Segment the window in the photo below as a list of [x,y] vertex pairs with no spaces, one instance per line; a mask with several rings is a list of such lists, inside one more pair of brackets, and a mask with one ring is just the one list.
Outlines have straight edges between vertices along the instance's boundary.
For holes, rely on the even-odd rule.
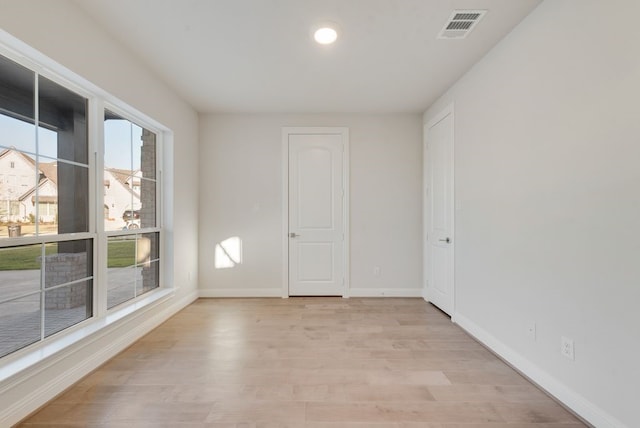
[[[6,201],[0,232],[0,357],[91,317],[93,313],[93,237],[89,233],[89,182],[87,112],[87,99],[5,58],[0,58],[0,86],[4,95],[0,101],[0,171],[6,174],[9,169],[20,169],[19,174],[9,175],[0,191],[0,200]],[[21,238],[24,243],[19,245],[14,244],[15,238]]]
[[104,201],[109,210],[109,215],[104,220],[104,227],[108,237],[107,307],[111,308],[136,297],[159,286],[159,231],[157,223],[156,134],[109,110],[105,110],[104,123]]
[[20,213],[20,205],[18,201],[9,201],[10,203],[10,207],[9,212],[10,216],[18,216]]
[[[103,109],[105,102],[96,95],[57,81],[55,76],[38,73],[0,54],[0,358],[42,341],[70,327],[99,315],[104,317],[110,309],[160,287],[160,245],[162,234],[159,211],[160,187],[158,160],[159,133],[126,112],[126,106]],[[90,142],[89,124],[104,120],[104,135]],[[97,247],[108,249],[98,259]],[[101,117],[89,118],[90,111],[95,111]],[[91,101],[99,108],[89,108]],[[94,162],[94,150],[99,154]]]

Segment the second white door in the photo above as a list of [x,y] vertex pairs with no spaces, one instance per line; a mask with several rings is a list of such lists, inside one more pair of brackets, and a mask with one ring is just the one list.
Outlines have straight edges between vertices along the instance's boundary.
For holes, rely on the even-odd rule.
[[446,313],[452,316],[454,311],[454,259],[453,184],[453,150],[454,140],[453,109],[449,108],[431,123],[426,126],[425,132],[426,136],[425,145],[426,160],[425,164],[428,174],[425,179],[429,197],[429,207],[426,220],[427,238],[426,247],[428,279],[427,299]]
[[345,292],[345,255],[344,164],[344,133],[288,133],[288,203],[289,295],[294,296],[332,295],[343,296]]

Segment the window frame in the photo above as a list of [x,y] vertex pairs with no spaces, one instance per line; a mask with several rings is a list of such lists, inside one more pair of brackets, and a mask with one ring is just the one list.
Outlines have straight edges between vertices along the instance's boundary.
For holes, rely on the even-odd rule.
[[[14,351],[0,358],[0,368],[6,364],[21,368],[14,371],[0,370],[0,381],[49,355],[49,350],[55,353],[129,315],[137,312],[173,292],[173,285],[167,280],[166,271],[170,268],[167,258],[164,217],[164,191],[165,187],[163,171],[164,157],[164,145],[173,138],[173,132],[167,127],[51,59],[23,42],[0,30],[0,55],[34,72],[34,125],[37,130],[39,123],[38,80],[41,76],[87,99],[87,124],[88,212],[88,232],[0,238],[0,248],[13,247],[90,239],[93,243],[91,279],[93,283],[92,304],[92,316],[78,323],[43,338],[36,342]],[[155,133],[156,137],[156,201],[156,227],[123,231],[114,231],[116,235],[151,233],[159,233],[158,287],[135,298],[107,310],[107,279],[106,275],[107,255],[106,249],[108,236],[112,233],[104,231],[104,190],[103,175],[104,131],[103,126],[105,108]],[[44,295],[42,282],[40,292]]]

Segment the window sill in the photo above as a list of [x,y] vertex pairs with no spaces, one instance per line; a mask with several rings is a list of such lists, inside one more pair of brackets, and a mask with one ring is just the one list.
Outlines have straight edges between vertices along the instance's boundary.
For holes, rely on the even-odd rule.
[[107,315],[99,319],[90,319],[78,325],[74,330],[73,326],[64,334],[56,335],[49,340],[45,339],[42,343],[33,350],[17,351],[16,355],[9,355],[0,360],[0,385],[21,372],[31,368],[54,356],[60,352],[86,339],[123,319],[140,312],[140,310],[161,301],[174,294],[174,289],[162,288],[149,293],[137,300],[110,311]]
[[105,326],[112,324],[117,321],[126,317],[131,314],[136,312],[145,307],[165,297],[173,294],[175,290],[167,288],[160,288],[148,293],[130,303],[121,305],[121,307],[116,307],[113,309],[109,310],[105,318]]

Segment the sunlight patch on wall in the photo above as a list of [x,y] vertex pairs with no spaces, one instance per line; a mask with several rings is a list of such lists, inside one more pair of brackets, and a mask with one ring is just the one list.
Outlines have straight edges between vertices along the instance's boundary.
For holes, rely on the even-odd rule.
[[216,245],[215,250],[215,268],[218,269],[232,268],[239,264],[242,264],[242,240],[238,237],[231,237]]

